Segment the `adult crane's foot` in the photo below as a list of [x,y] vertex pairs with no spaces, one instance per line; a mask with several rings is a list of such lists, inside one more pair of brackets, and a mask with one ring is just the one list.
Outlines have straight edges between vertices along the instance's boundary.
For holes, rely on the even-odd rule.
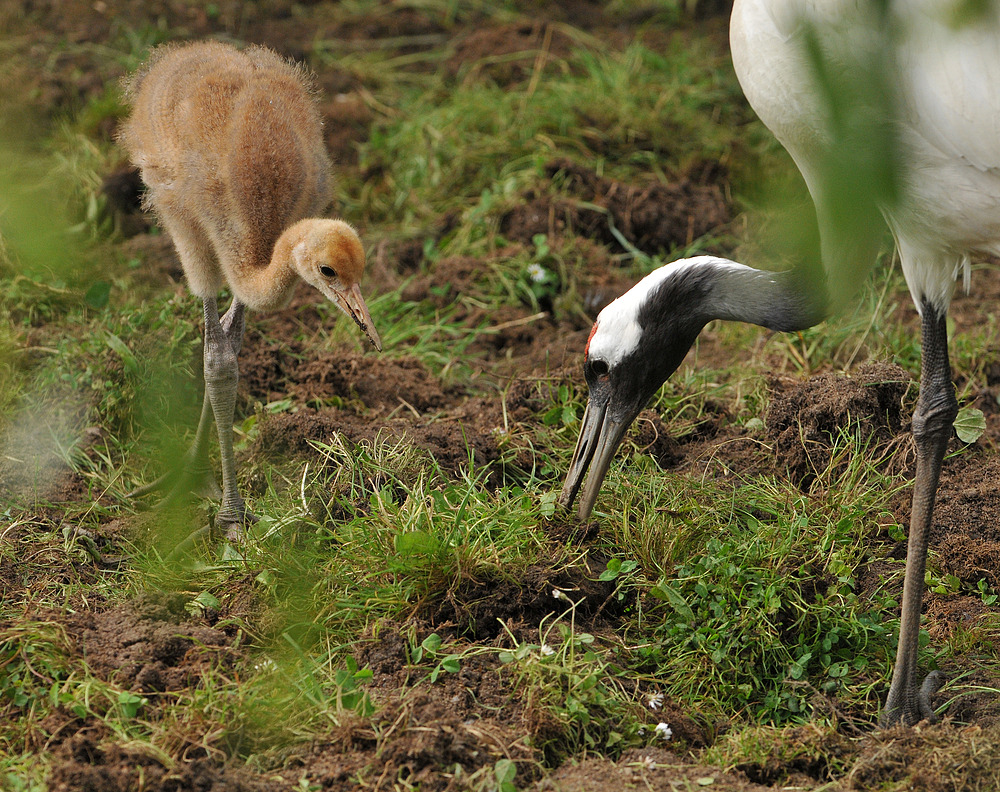
[[243,542],[245,535],[245,528],[258,522],[259,517],[249,510],[245,504],[241,503],[236,507],[229,506],[223,507],[217,514],[215,520],[216,528],[221,531],[225,530],[225,536],[227,540],[235,544],[239,544]]
[[937,722],[938,718],[931,703],[931,699],[940,689],[943,685],[945,680],[940,671],[935,670],[928,674],[912,699],[908,703],[895,703],[895,698],[891,689],[884,709],[879,720],[879,728],[884,729],[899,725],[910,726],[922,721],[933,723]]
[[923,719],[933,723],[937,722],[938,717],[932,705],[930,700],[941,688],[944,685],[945,679],[942,673],[938,670],[934,670],[927,675],[924,680],[918,693],[918,705]]

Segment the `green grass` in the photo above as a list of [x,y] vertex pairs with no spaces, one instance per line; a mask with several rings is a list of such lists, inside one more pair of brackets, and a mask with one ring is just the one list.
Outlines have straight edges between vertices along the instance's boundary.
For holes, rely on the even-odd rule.
[[[696,39],[674,38],[667,53],[658,53],[638,44],[617,52],[608,51],[584,35],[566,29],[577,45],[569,59],[545,66],[547,71],[525,84],[501,87],[488,80],[450,82],[411,72],[409,63],[379,63],[380,75],[389,84],[385,115],[374,124],[369,141],[361,147],[361,172],[380,172],[379,182],[344,183],[346,216],[363,218],[366,225],[423,230],[448,211],[458,211],[464,217],[455,234],[438,245],[441,252],[455,254],[493,234],[496,207],[510,206],[517,194],[539,178],[544,164],[561,156],[589,163],[597,172],[616,178],[634,179],[641,174],[683,172],[690,164],[723,157],[734,144],[730,125],[742,121],[737,85],[721,68],[721,55]],[[416,80],[416,88],[391,81],[394,76]]]
[[847,445],[852,439],[845,435],[831,462],[831,468],[846,466],[833,487],[819,488],[823,496],[807,497],[786,481],[739,475],[733,484],[714,485],[659,472],[642,456],[624,470],[614,468],[596,509],[611,524],[620,557],[635,563],[628,582],[644,609],[630,638],[637,646],[636,661],[664,684],[666,692],[704,711],[782,723],[810,710],[808,701],[817,690],[835,694],[847,706],[876,707],[874,688],[887,670],[892,650],[892,629],[879,615],[887,604],[870,595],[860,601],[855,592],[854,570],[865,561],[894,488],[893,480],[879,472],[883,456]]

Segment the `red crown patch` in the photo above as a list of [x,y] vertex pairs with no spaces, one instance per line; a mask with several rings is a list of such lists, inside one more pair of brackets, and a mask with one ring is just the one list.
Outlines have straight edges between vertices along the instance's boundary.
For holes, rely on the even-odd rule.
[[598,326],[598,322],[595,321],[587,340],[584,352],[585,360],[589,355],[589,350],[590,344],[597,330]]

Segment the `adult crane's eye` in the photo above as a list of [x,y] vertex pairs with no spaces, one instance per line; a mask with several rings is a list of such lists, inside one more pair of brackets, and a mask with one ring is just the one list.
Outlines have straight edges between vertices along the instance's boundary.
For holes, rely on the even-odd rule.
[[591,361],[591,367],[595,375],[600,377],[608,375],[609,367],[607,362],[600,359]]
[[320,271],[323,276],[327,278],[332,278],[336,277],[336,271],[332,268],[328,266],[324,265],[320,267]]

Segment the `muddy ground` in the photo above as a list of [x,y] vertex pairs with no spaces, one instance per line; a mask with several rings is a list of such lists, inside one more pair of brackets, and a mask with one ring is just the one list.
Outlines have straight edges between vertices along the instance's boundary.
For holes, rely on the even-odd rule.
[[[481,377],[472,383],[445,386],[417,360],[355,353],[312,355],[299,337],[313,297],[301,292],[289,308],[251,322],[241,360],[240,408],[291,398],[298,410],[265,416],[248,455],[308,457],[335,433],[353,443],[387,432],[431,452],[445,471],[456,475],[471,455],[494,487],[506,482],[506,466],[529,467],[530,449],[513,448],[498,429],[540,422],[538,389],[578,380],[589,317],[536,317],[526,306],[494,319],[500,330],[468,351]],[[401,628],[359,641],[358,664],[372,669],[375,718],[346,724],[334,738],[314,745],[279,771],[265,772],[226,763],[192,739],[171,767],[116,740],[94,720],[66,715],[43,726],[39,749],[54,752],[52,790],[291,790],[303,773],[324,790],[387,789],[398,783],[430,791],[462,788],[456,767],[469,777],[507,756],[529,769],[536,757],[524,738],[545,736],[544,716],[520,698],[492,655],[474,659],[436,685],[410,678]],[[387,4],[365,24],[334,29],[321,3],[221,3],[211,15],[194,3],[161,1],[112,3],[70,2],[2,3],[0,17],[42,66],[23,75],[40,107],[79,107],[117,76],[90,48],[115,34],[119,14],[191,37],[230,33],[301,58],[316,39],[362,40],[398,36],[461,37],[448,68],[493,69],[496,82],[509,85],[530,78],[532,62],[504,56],[536,48],[548,25],[567,22],[612,41],[633,35],[629,19],[608,18],[599,2],[544,3],[518,24],[447,30],[420,9]],[[770,403],[763,436],[751,436],[720,408],[679,441],[654,412],[643,413],[635,443],[667,470],[722,479],[750,470],[787,478],[807,492],[830,462],[830,432],[859,421],[875,442],[895,449],[892,463],[905,475],[913,468],[908,426],[916,392],[909,373],[876,357],[844,375],[821,373],[807,380],[777,371],[769,380]],[[33,595],[71,580],[92,580],[99,569],[45,548],[2,558],[0,596],[31,618],[51,621],[68,654],[83,654],[96,674],[150,697],[195,687],[205,667],[237,671],[245,659],[226,618],[252,610],[252,582],[220,598],[220,609],[194,617],[176,600],[141,599],[113,607],[101,601],[67,602],[72,615],[32,612]],[[806,727],[791,737],[805,747],[822,740],[813,755],[849,757],[850,776],[822,761],[781,759],[724,770],[693,764],[687,751],[705,746],[719,735],[670,701],[663,711],[677,738],[673,747],[628,752],[617,762],[596,758],[547,771],[522,769],[517,784],[542,790],[811,788],[836,778],[835,788],[865,789],[903,777],[924,762],[925,789],[945,789],[935,748],[938,730],[969,729],[969,741],[994,745],[1000,705],[986,694],[964,699],[945,724],[914,733],[873,735],[842,745]],[[995,365],[977,387],[976,404],[986,413],[987,435],[946,463],[932,541],[939,568],[969,583],[981,579],[1000,589],[1000,501],[996,447],[1000,432],[1000,369]],[[673,183],[622,184],[567,162],[553,161],[547,170],[582,203],[604,206],[631,243],[643,249],[669,248],[733,222],[724,169],[703,166]],[[590,576],[540,565],[519,585],[483,580],[418,613],[414,630],[495,639],[500,621],[527,636],[553,611],[551,588],[574,586],[585,596],[577,617],[592,634],[613,633],[623,616],[597,566]],[[537,232],[570,239],[587,254],[576,279],[591,316],[632,283],[613,263],[617,243],[600,214],[539,188],[501,219],[500,230],[513,243],[528,244]],[[459,257],[424,263],[420,239],[377,249],[372,262],[385,289],[411,277],[402,299],[438,301],[444,308],[482,276],[480,262]],[[371,113],[352,77],[332,69],[320,75],[329,148],[341,168],[357,167],[356,142],[366,138]],[[141,216],[129,210],[127,175],[108,173],[125,221],[123,246],[143,251],[155,278],[180,280],[179,267],[167,240],[148,236]],[[927,593],[928,632],[937,641],[997,610],[976,596]],[[958,329],[979,323],[984,296],[1000,292],[1000,271],[976,272],[976,297],[958,297],[953,312]],[[568,535],[581,544],[593,541],[601,527],[558,520],[552,523],[553,552]],[[725,35],[726,3],[699,5],[711,35]],[[66,472],[52,499],[79,500],[91,496]],[[699,344],[702,357],[733,355],[709,331]],[[32,516],[37,523],[60,526],[59,508],[48,508]],[[882,538],[884,557],[899,558],[904,548],[887,534]],[[905,491],[897,498],[893,518],[906,525],[909,508]],[[470,309],[455,320],[475,328],[485,318]],[[550,51],[573,46],[555,27]],[[3,541],[17,545],[22,529],[6,527]],[[972,660],[945,673],[974,672]],[[105,540],[124,527],[112,520]],[[451,292],[431,288],[449,282]]]

